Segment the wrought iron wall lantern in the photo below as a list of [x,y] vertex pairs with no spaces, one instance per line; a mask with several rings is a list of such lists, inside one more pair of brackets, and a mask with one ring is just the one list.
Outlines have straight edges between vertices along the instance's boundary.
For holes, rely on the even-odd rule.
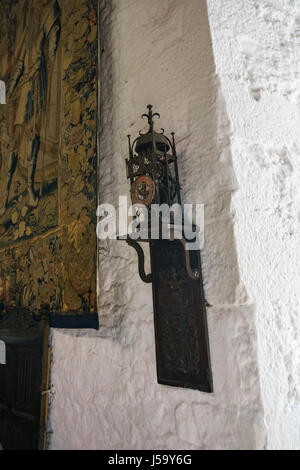
[[[165,204],[169,207],[177,203],[182,208],[177,157],[174,133],[171,134],[171,140],[166,136],[163,129],[159,132],[154,131],[154,117],[160,118],[160,114],[152,112],[152,106],[148,104],[148,114],[143,114],[142,118],[147,118],[149,126],[148,132],[139,135],[132,144],[128,135],[129,149],[129,157],[126,161],[127,176],[130,181],[132,203],[142,205],[147,208],[149,224],[146,234],[140,233],[138,238],[129,233],[126,238],[127,243],[137,251],[140,278],[147,283],[152,283],[153,293],[157,367],[158,382],[167,385],[197,389],[206,392],[213,392],[209,351],[206,310],[201,268],[200,249],[187,250],[187,238],[182,231],[184,220],[179,225],[172,212],[168,228],[170,236],[166,239],[163,230],[163,222],[159,214],[158,239],[152,239],[149,235],[153,229],[153,209]],[[151,273],[145,274],[143,247],[138,242],[148,242],[150,246]]]

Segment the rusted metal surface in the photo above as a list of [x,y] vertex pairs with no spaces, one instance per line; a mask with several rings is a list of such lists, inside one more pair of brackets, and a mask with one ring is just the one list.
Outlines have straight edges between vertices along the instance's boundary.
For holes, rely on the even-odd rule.
[[[152,106],[148,105],[148,113],[141,116],[147,118],[149,126],[148,132],[142,134],[132,142],[128,135],[129,149],[129,157],[126,161],[127,175],[131,185],[132,204],[141,204],[147,208],[149,215],[148,233],[140,237],[140,241],[150,242],[151,274],[145,274],[143,249],[136,238],[129,234],[126,239],[127,243],[137,251],[140,278],[145,282],[152,282],[158,383],[167,385],[197,389],[206,392],[213,392],[207,325],[206,308],[201,268],[200,250],[188,250],[185,235],[176,236],[177,225],[170,218],[170,239],[163,239],[161,227],[162,219],[159,220],[158,239],[154,240],[150,238],[152,218],[153,204],[159,205],[164,204],[170,207],[175,204],[181,205],[181,199],[176,147],[174,133],[171,140],[164,135],[164,129],[159,133],[154,130],[153,117],[161,118],[159,114],[152,112]],[[181,228],[185,225],[182,217]]]

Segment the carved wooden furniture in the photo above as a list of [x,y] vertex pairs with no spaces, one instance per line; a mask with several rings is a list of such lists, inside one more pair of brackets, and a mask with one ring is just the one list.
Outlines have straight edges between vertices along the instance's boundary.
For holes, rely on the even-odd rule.
[[23,309],[16,309],[9,312],[2,313],[0,317],[0,339],[6,343],[6,365],[0,365],[0,442],[5,450],[36,450],[45,448],[45,424],[47,419],[49,360],[49,352],[48,345],[49,329],[47,321],[43,319],[37,323],[28,312]]

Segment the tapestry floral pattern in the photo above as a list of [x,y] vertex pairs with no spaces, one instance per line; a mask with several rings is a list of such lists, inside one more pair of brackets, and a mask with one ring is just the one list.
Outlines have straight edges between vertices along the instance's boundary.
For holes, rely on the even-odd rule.
[[97,57],[98,51],[97,0],[0,0],[2,15],[0,19],[0,77],[7,85],[7,104],[0,107],[0,302],[6,307],[20,306],[34,312],[47,307],[52,313],[79,314],[96,312],[96,207],[97,153],[96,130],[97,108]]

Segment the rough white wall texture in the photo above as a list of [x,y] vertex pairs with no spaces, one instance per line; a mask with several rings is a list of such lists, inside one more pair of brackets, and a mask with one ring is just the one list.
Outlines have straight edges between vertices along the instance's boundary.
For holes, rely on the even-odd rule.
[[101,0],[101,107],[99,195],[101,202],[117,203],[119,194],[129,194],[124,161],[127,154],[127,133],[135,135],[141,127],[140,115],[151,102],[162,116],[160,125],[168,131],[176,130],[184,201],[205,204],[205,245],[202,254],[206,296],[212,307],[207,311],[215,392],[211,395],[158,385],[156,379],[151,286],[143,284],[138,275],[136,255],[124,242],[110,241],[99,246],[99,296],[100,332],[80,332],[53,331],[52,395],[50,419],[51,449],[236,449],[293,448],[299,446],[299,345],[299,260],[296,255],[299,250],[299,166],[297,155],[299,147],[299,60],[298,27],[300,15],[294,1],[208,0],[209,20],[205,0]]
[[232,210],[241,278],[247,288],[251,302],[255,304],[258,336],[258,346],[262,394],[268,438],[268,449],[300,449],[300,324],[299,320],[300,300],[300,211],[300,159],[300,3],[296,0],[224,0],[220,9],[220,2],[211,0],[209,4],[209,15],[213,39],[217,73],[220,78],[231,127],[231,148],[233,164],[239,187],[233,198]]

